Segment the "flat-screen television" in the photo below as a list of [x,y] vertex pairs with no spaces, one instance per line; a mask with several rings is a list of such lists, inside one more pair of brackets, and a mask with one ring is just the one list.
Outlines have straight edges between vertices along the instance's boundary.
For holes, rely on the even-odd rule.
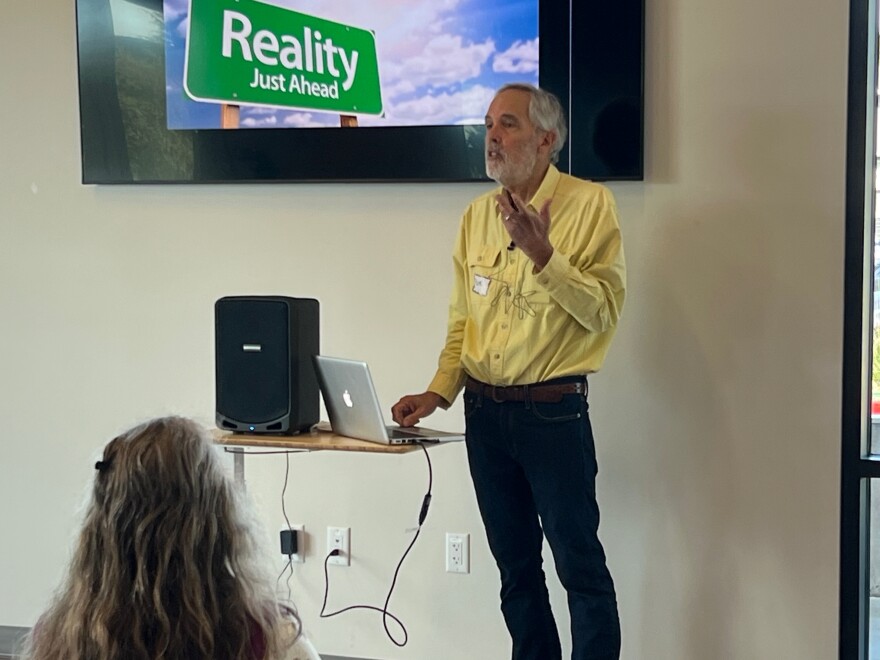
[[530,82],[558,94],[566,111],[571,136],[559,162],[560,169],[593,180],[640,180],[643,176],[644,0],[271,0],[76,0],[83,183],[147,183],[471,181],[485,180],[483,116],[495,89],[508,82]]

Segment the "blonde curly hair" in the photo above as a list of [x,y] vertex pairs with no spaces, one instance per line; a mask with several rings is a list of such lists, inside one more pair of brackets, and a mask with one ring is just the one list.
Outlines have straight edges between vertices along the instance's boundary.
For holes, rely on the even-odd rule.
[[68,573],[49,607],[24,642],[23,658],[30,660],[250,660],[276,658],[291,642],[291,619],[299,631],[297,614],[278,606],[271,579],[262,569],[256,536],[239,488],[226,475],[207,432],[191,420],[168,416],[139,425],[109,442],[96,466],[94,485],[77,546]]

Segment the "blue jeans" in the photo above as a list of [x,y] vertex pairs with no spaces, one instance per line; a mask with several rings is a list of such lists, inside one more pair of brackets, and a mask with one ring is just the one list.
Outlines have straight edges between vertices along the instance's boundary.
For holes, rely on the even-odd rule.
[[[560,581],[567,592],[571,621],[572,660],[618,660],[620,651],[620,630],[614,586],[598,536],[599,514],[595,491],[597,467],[587,400],[582,394],[565,394],[559,403],[497,402],[487,395],[465,391],[466,443],[470,470],[489,545],[501,574],[501,609],[513,642],[512,660],[561,660],[561,649],[557,627],[551,611],[542,564],[543,535],[547,537]],[[557,382],[573,381],[578,378],[563,378]]]

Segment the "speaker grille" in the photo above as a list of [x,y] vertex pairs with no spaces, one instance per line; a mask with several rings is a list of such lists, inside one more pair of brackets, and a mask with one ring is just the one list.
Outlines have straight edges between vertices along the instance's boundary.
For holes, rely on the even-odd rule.
[[291,396],[289,375],[290,361],[290,329],[289,307],[285,302],[266,299],[245,300],[227,299],[216,306],[216,394],[217,410],[227,417],[243,423],[260,424],[276,420],[290,413]]

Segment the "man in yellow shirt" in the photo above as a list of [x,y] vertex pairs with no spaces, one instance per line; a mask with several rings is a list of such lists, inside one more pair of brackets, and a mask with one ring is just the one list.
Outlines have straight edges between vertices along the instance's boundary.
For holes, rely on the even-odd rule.
[[615,202],[608,188],[563,174],[553,165],[565,141],[566,124],[557,98],[530,85],[512,84],[499,89],[486,114],[486,171],[502,188],[476,198],[465,211],[453,255],[455,280],[449,308],[448,332],[437,372],[425,393],[405,396],[391,410],[395,422],[410,427],[440,407],[446,408],[464,388],[467,456],[490,548],[501,572],[501,609],[513,641],[513,660],[552,660],[561,658],[561,647],[546,588],[541,555],[543,536],[547,537],[570,608],[574,660],[619,659],[620,630],[614,586],[598,536],[599,512],[595,495],[596,459],[587,401],[587,375],[599,370],[609,347],[624,302],[625,267]]

